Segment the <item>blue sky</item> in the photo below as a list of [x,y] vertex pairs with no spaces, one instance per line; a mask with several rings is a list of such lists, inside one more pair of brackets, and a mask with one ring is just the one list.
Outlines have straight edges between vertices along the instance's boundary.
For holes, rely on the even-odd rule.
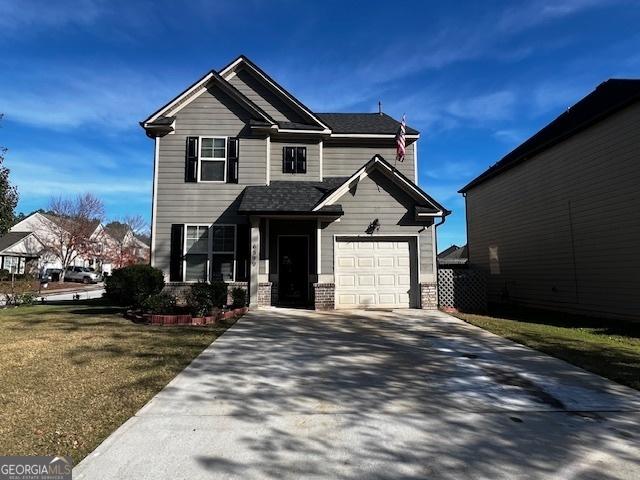
[[396,117],[406,113],[408,123],[422,132],[419,151],[419,184],[454,212],[439,232],[439,249],[465,242],[464,202],[457,190],[601,82],[610,77],[640,77],[640,5],[638,1],[552,0],[460,2],[234,1],[106,1],[0,0],[0,111],[5,115],[0,127],[0,144],[9,148],[6,161],[20,192],[19,212],[47,206],[49,196],[91,191],[104,199],[109,218],[138,213],[150,217],[153,146],[137,123],[211,68],[220,68],[242,52],[250,57],[315,111],[375,111],[380,99],[386,112]]

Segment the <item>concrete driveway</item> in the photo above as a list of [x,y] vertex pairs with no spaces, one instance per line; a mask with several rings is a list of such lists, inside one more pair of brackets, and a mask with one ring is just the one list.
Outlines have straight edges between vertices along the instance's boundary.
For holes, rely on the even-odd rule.
[[113,479],[441,479],[640,479],[640,395],[635,391],[496,336],[441,313],[416,311],[325,313],[291,310],[268,310],[249,313],[74,469],[74,477],[90,480]]

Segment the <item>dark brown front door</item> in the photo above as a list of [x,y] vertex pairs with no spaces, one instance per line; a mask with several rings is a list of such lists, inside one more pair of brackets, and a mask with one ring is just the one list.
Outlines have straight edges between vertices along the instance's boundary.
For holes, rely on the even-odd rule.
[[307,236],[279,236],[278,272],[279,276],[278,295],[281,304],[290,305],[304,305],[308,303],[308,293],[309,289],[308,280],[309,250]]

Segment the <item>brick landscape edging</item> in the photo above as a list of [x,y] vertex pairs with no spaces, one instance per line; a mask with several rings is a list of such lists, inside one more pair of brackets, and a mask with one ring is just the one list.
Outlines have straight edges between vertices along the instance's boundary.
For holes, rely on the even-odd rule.
[[125,317],[135,321],[142,321],[151,325],[158,326],[169,326],[174,325],[187,326],[191,325],[194,326],[211,325],[223,320],[234,318],[238,318],[248,312],[248,307],[242,307],[227,311],[221,311],[212,316],[198,317],[194,317],[189,314],[179,314],[181,315],[171,314],[167,315],[163,314],[138,314],[128,311]]

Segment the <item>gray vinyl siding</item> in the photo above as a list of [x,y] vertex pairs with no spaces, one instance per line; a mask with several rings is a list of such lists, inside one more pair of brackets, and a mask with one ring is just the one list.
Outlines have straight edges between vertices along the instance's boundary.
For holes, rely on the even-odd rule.
[[[304,142],[296,141],[275,141],[271,139],[270,176],[271,181],[278,181],[282,180],[293,181],[320,181],[319,141],[308,141]],[[283,173],[283,146],[302,146],[307,148],[307,167],[306,174],[299,174]]]
[[[170,252],[170,234],[171,224],[180,223],[246,223],[246,217],[237,215],[236,210],[238,197],[246,185],[264,185],[266,181],[266,139],[245,136],[243,130],[249,119],[249,115],[218,89],[211,89],[201,95],[177,113],[175,134],[167,135],[159,139],[158,181],[156,194],[155,243],[155,266],[168,273]],[[240,136],[239,153],[239,184],[211,183],[185,183],[185,156],[186,136]]]
[[382,174],[374,171],[371,176],[363,179],[357,183],[357,187],[343,195],[336,203],[342,205],[344,213],[339,222],[333,222],[329,224],[323,224],[321,235],[321,274],[334,274],[334,235],[365,235],[367,227],[375,218],[379,220],[380,228],[375,235],[396,234],[419,235],[420,269],[422,276],[434,274],[433,263],[432,225],[414,222],[414,201],[403,192]]
[[229,80],[232,85],[257,105],[276,121],[285,121],[305,123],[305,120],[292,108],[283,101],[275,94],[262,84],[250,73],[244,70],[240,70],[236,75]]
[[329,139],[324,142],[323,149],[323,173],[325,177],[350,176],[372,158],[375,154],[379,154],[389,162],[410,179],[415,182],[414,157],[414,147],[413,143],[406,148],[406,157],[404,162],[394,162],[396,155],[396,149],[394,140],[390,139],[382,141],[370,139],[344,140]]
[[494,178],[470,190],[466,196],[470,265],[490,271],[489,247],[498,247],[500,274],[489,274],[489,293],[492,300],[498,301],[507,297],[516,302],[541,307],[640,319],[640,213],[640,104],[635,104]]

